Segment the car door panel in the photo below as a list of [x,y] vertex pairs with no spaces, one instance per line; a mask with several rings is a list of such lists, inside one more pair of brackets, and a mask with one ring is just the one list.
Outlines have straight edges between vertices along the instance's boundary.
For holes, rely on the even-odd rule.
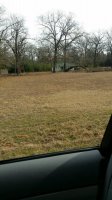
[[78,189],[64,191],[50,194],[37,196],[35,197],[21,199],[24,200],[75,200],[73,199],[78,200],[76,199],[85,200],[95,200],[97,197],[97,193],[98,189],[97,186],[89,186],[91,187],[77,188]]
[[103,158],[100,153],[96,148],[92,150],[70,153],[63,153],[62,155],[46,156],[41,158],[24,160],[18,162],[14,162],[0,165],[0,199],[4,200],[5,199],[29,199],[27,200],[34,199],[40,200],[49,199],[47,200],[64,199],[68,200],[77,199],[91,199],[95,200],[97,195],[98,189],[99,177],[101,162]]

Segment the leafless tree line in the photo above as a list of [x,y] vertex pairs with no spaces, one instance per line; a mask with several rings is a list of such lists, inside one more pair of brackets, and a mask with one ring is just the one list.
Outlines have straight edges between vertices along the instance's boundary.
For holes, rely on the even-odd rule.
[[0,7],[0,68],[8,68],[10,72],[12,68],[14,73],[20,74],[21,71],[29,71],[50,70],[51,67],[53,72],[55,72],[58,65],[62,68],[63,72],[67,70],[68,66],[81,66],[85,68],[101,66],[112,66],[112,30],[103,32],[92,33],[90,34],[82,30],[78,22],[77,22],[72,14],[67,15],[61,12],[49,13],[45,15],[38,17],[38,24],[41,28],[41,32],[40,37],[36,40],[29,40],[28,32],[25,26],[24,19],[20,17],[14,15],[7,19],[4,9]]

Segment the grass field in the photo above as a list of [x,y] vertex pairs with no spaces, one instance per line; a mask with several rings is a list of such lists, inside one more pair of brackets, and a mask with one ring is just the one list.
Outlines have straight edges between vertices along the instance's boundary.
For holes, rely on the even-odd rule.
[[62,150],[74,148],[90,147],[99,144],[103,135],[105,129],[111,113],[112,113],[112,72],[99,72],[97,73],[58,73],[54,74],[48,73],[43,73],[31,74],[23,76],[18,76],[0,77],[0,159],[6,159],[14,157],[18,157],[35,154]]

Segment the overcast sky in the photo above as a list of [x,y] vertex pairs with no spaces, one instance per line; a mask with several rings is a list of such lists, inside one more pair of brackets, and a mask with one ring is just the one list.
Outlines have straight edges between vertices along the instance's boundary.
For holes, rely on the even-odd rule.
[[0,0],[0,5],[2,5],[5,7],[8,14],[17,14],[22,16],[25,18],[27,27],[28,27],[30,35],[35,36],[38,31],[36,27],[36,19],[39,15],[47,13],[49,11],[61,10],[67,12],[71,12],[75,15],[78,22],[83,26],[84,30],[88,31],[88,32],[100,30],[108,29],[112,28],[112,0]]

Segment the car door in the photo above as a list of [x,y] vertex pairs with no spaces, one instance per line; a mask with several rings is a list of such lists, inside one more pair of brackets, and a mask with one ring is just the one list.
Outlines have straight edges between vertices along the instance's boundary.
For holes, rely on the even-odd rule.
[[102,189],[104,186],[104,182],[105,174],[110,155],[110,151],[112,144],[112,136],[111,132],[112,124],[112,117],[111,117],[108,125],[103,139],[100,147],[92,148],[76,151],[77,150],[55,153],[49,154],[23,158],[4,161],[0,162],[0,200],[6,200],[10,199],[15,200],[74,200],[72,199],[79,200],[94,200],[102,198]]

